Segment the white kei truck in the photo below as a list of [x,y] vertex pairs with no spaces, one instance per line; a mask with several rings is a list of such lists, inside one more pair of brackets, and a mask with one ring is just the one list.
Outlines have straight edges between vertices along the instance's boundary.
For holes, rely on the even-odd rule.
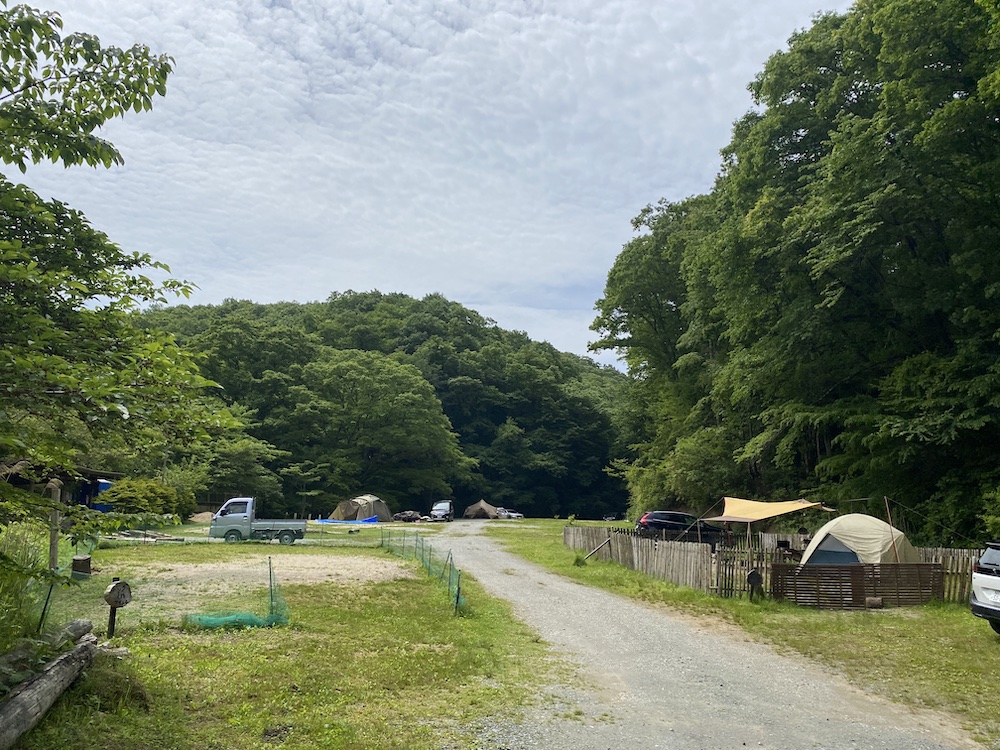
[[248,539],[269,540],[277,539],[281,544],[288,545],[293,544],[296,539],[303,539],[306,529],[306,520],[296,520],[257,519],[255,515],[255,498],[243,497],[227,500],[212,519],[209,536],[213,538],[222,538],[227,542],[234,543]]

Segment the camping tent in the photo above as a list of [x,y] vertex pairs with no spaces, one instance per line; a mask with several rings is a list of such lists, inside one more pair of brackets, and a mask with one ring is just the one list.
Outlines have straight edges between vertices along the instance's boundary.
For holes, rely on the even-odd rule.
[[897,563],[911,563],[920,561],[918,554],[902,532],[877,518],[862,514],[849,514],[832,519],[819,530],[803,554],[802,564]]
[[481,500],[465,509],[462,517],[471,519],[478,518],[482,518],[497,519],[498,515],[496,507],[492,506],[481,499]]
[[388,522],[392,520],[391,514],[385,502],[373,494],[365,494],[339,503],[334,511],[330,516],[330,520],[346,520],[351,521],[377,517],[379,522]]

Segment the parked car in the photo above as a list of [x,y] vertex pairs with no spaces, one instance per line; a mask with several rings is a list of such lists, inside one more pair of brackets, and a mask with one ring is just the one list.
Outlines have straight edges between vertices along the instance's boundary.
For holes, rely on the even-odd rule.
[[1000,541],[988,542],[985,550],[973,567],[972,580],[972,589],[970,597],[970,606],[973,615],[987,620],[994,631],[1000,634]]
[[701,542],[710,544],[714,548],[723,538],[725,530],[721,528],[700,520],[696,516],[682,512],[670,511],[650,511],[643,514],[635,526],[641,535],[658,537],[673,541]]
[[444,521],[449,522],[454,520],[454,509],[452,501],[447,500],[434,503],[430,513],[430,521]]
[[522,513],[501,507],[497,507],[497,517],[501,519],[523,519],[524,517]]

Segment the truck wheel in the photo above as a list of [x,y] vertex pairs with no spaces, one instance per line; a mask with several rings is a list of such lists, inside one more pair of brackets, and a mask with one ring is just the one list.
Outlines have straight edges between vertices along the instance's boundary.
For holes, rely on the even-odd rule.
[[237,530],[229,530],[224,536],[224,541],[227,543],[236,543],[242,541],[242,537],[241,533]]
[[283,531],[279,533],[278,538],[279,543],[283,545],[290,545],[294,543],[296,536],[294,532],[290,531]]

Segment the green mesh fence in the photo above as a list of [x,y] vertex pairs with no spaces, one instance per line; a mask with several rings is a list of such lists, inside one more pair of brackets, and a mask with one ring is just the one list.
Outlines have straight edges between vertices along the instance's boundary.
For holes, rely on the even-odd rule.
[[262,628],[288,624],[289,620],[288,606],[281,594],[274,572],[271,558],[268,558],[269,591],[268,596],[269,607],[266,616],[247,611],[227,611],[202,614],[187,614],[183,619],[184,625],[193,628],[220,629]]
[[456,615],[464,609],[466,604],[461,585],[461,570],[456,567],[450,550],[445,554],[440,554],[420,533],[387,529],[381,529],[381,546],[393,554],[400,557],[419,560],[429,575],[447,583],[450,601]]

